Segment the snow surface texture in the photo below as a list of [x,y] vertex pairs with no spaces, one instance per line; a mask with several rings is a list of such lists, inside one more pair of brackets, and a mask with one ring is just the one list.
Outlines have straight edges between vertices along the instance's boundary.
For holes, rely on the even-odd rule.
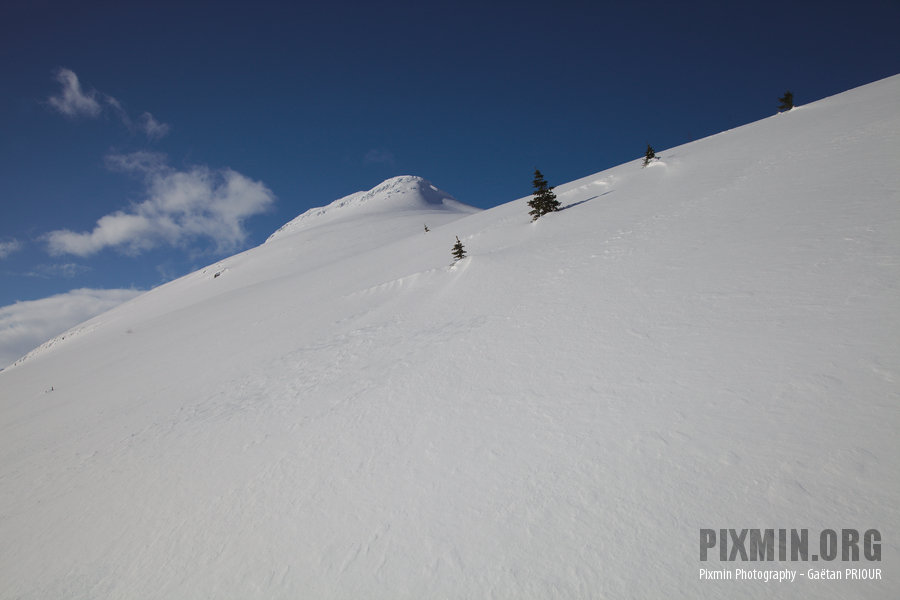
[[[301,216],[262,245],[163,286],[77,327],[75,332],[0,373],[0,598],[900,598],[900,393],[900,174],[894,157],[900,144],[900,77],[894,77],[668,151],[645,170],[641,159],[555,189],[564,209],[531,222],[526,197],[483,212],[464,207],[418,178],[399,178]],[[698,561],[701,528],[809,528],[811,555],[823,529],[880,530],[882,562],[739,562]],[[881,568],[882,580],[811,581],[799,573],[793,583],[700,580],[699,569]],[[470,256],[451,265],[456,235]]]

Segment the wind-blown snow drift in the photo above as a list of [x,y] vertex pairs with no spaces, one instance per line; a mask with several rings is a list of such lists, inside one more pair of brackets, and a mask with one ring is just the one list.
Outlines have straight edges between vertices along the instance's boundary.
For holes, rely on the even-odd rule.
[[[900,393],[900,265],[899,174],[890,161],[900,136],[900,77],[894,77],[666,152],[645,170],[635,161],[555,189],[565,209],[530,223],[526,197],[481,213],[430,195],[422,180],[405,178],[384,183],[399,194],[358,194],[302,216],[262,245],[150,292],[78,327],[78,332],[0,373],[0,598],[211,597],[256,598],[571,598],[626,597],[897,598]],[[880,530],[882,562],[737,562],[699,561],[699,530],[808,528],[812,555],[822,529]],[[882,580],[701,581],[698,569],[874,568],[882,568]],[[456,235],[470,257],[450,265]]]

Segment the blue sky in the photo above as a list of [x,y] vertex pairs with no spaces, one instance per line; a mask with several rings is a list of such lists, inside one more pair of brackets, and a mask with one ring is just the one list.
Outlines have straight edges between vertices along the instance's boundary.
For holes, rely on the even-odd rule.
[[662,150],[775,114],[778,96],[790,88],[800,105],[900,73],[900,4],[895,0],[836,2],[481,2],[157,2],[151,3],[41,2],[4,3],[0,29],[0,360],[24,352],[89,315],[129,296],[128,290],[146,290],[263,241],[282,224],[311,208],[404,174],[422,176],[463,202],[486,208],[528,195],[536,166],[553,186],[641,157],[648,143]]

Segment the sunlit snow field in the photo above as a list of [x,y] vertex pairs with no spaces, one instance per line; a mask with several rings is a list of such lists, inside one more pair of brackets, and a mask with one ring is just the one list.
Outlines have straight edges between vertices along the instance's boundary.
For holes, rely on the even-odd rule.
[[[555,188],[563,209],[531,222],[526,197],[480,212],[418,177],[400,177],[301,216],[259,246],[160,287],[70,330],[0,373],[0,598],[900,598],[900,168],[900,75],[670,150],[644,169],[640,159]],[[719,562],[718,548],[700,563],[699,530],[808,528],[812,555],[823,529],[879,530],[881,562]],[[699,570],[740,568],[798,571],[795,582],[701,580]],[[881,580],[810,581],[807,569],[881,568]],[[457,235],[469,256],[451,265]]]

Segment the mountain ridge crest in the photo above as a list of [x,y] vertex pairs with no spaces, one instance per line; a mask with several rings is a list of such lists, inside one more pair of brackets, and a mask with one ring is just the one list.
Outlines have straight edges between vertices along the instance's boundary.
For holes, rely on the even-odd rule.
[[404,175],[387,179],[368,191],[359,191],[336,200],[325,206],[310,209],[284,225],[266,239],[266,243],[310,225],[320,223],[324,217],[327,221],[361,211],[367,212],[388,211],[432,210],[471,213],[481,210],[461,202],[448,193],[441,190],[424,178],[417,176]]

